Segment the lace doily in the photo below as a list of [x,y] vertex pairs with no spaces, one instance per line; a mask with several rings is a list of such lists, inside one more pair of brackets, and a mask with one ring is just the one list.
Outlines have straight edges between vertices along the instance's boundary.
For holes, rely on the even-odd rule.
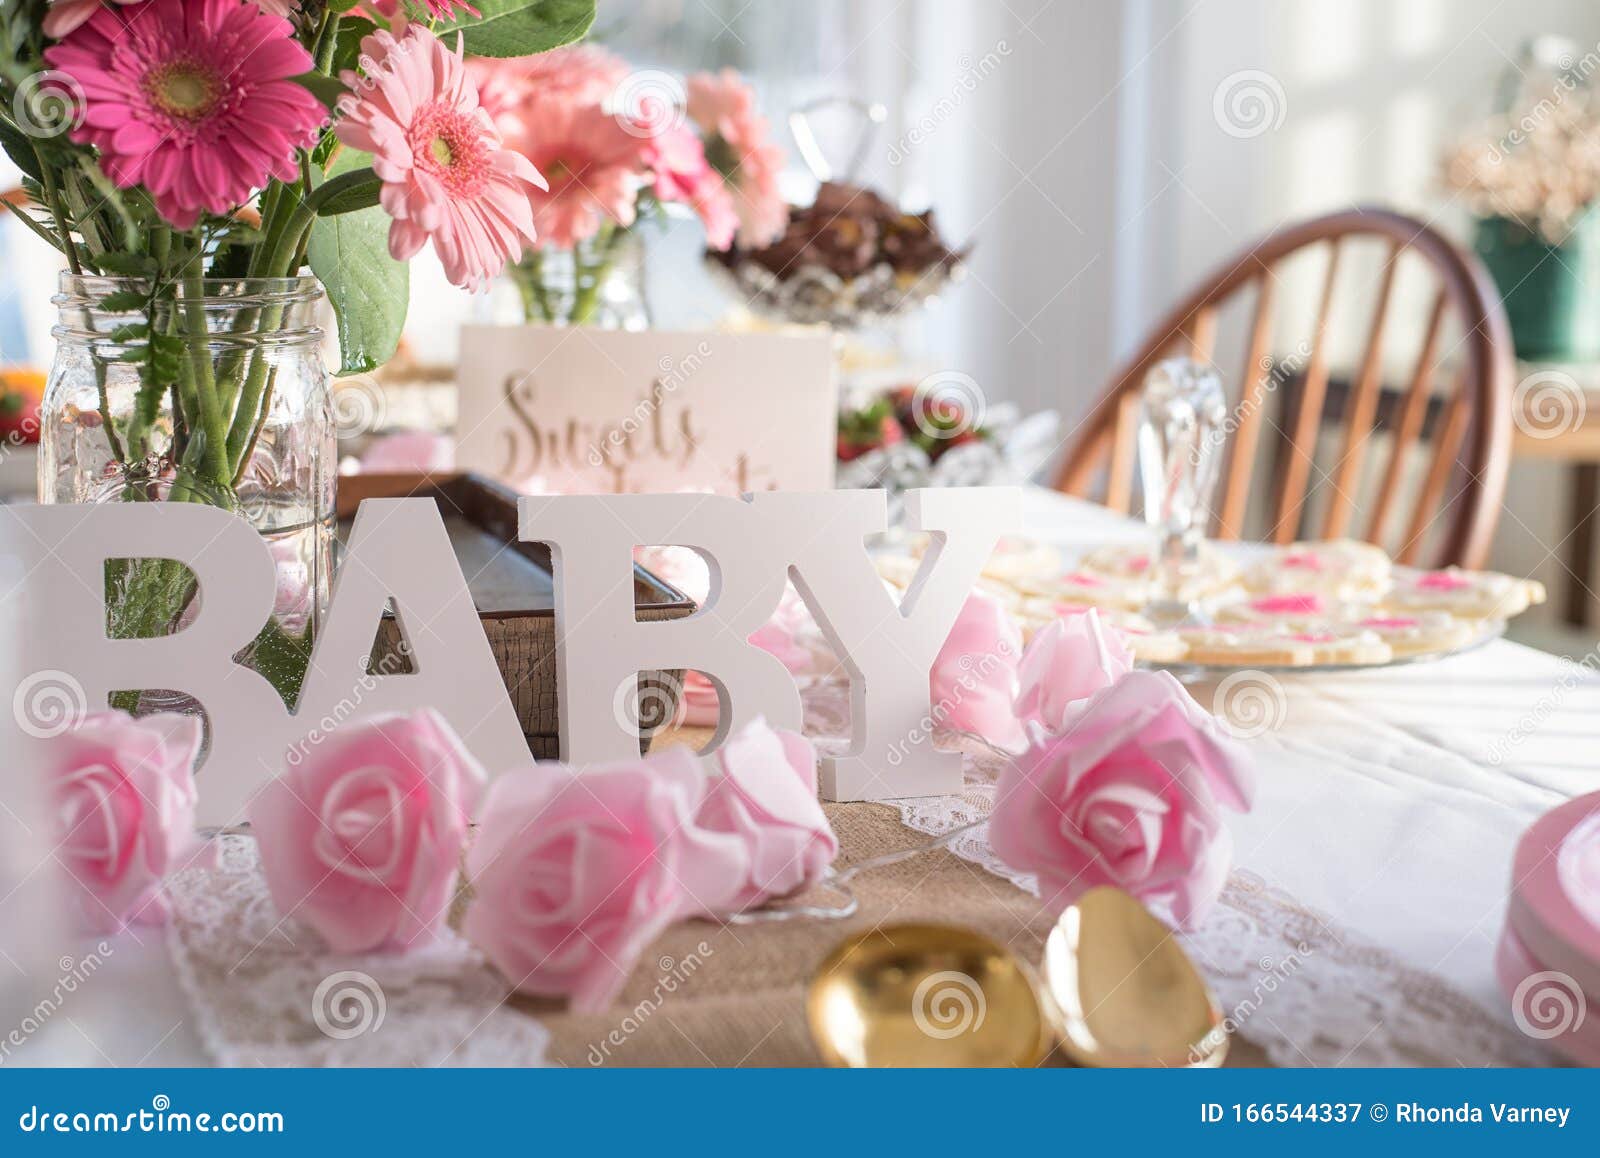
[[539,1022],[506,1006],[507,986],[474,948],[449,931],[433,946],[405,954],[334,957],[321,949],[319,938],[296,919],[280,917],[270,898],[252,837],[216,837],[217,866],[190,868],[169,884],[174,913],[167,939],[180,984],[195,1013],[202,1043],[220,1066],[542,1066],[548,1037]]
[[[1551,1064],[1551,1055],[1517,1029],[1438,977],[1411,967],[1384,949],[1355,937],[1250,871],[1236,869],[1202,928],[1180,936],[1185,948],[1216,990],[1230,1028],[1261,1048],[1276,1066],[1522,1066]],[[885,801],[898,809],[903,825],[936,837],[989,815],[1003,759],[973,744],[963,744],[966,786],[960,795]],[[840,685],[818,685],[808,690],[806,730],[812,736],[838,737],[848,733],[848,694]],[[1036,896],[1035,878],[1003,865],[988,844],[986,826],[978,826],[947,843],[951,852]]]
[[[506,984],[472,947],[449,931],[431,948],[407,954],[335,957],[322,950],[317,936],[295,919],[281,919],[267,892],[252,838],[221,836],[216,867],[187,869],[170,883],[174,914],[167,939],[179,981],[196,1015],[202,1042],[220,1065],[526,1066],[543,1064],[548,1035],[536,1020],[506,1005]],[[1552,1060],[1536,1044],[1455,988],[1338,928],[1253,873],[1236,869],[1205,925],[1182,940],[1217,991],[1230,1025],[1278,1065],[1530,1065]],[[966,746],[966,786],[960,795],[892,801],[906,827],[934,837],[989,815],[1001,760],[974,745]],[[807,731],[823,750],[840,748],[848,728],[848,695],[841,683],[823,682],[806,689]],[[997,861],[981,825],[950,842],[950,851],[1033,894],[1034,881]]]

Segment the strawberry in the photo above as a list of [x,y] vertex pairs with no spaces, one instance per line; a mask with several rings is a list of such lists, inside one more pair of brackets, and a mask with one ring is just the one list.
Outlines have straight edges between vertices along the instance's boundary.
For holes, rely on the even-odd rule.
[[838,462],[849,462],[872,450],[901,442],[904,435],[886,400],[880,399],[869,406],[850,413],[842,413],[839,418],[836,451]]

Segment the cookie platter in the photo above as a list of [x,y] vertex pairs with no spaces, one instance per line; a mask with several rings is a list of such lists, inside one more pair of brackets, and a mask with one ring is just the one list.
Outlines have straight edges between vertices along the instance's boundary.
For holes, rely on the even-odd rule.
[[[1008,608],[1028,638],[1053,620],[1094,609],[1107,624],[1117,629],[1142,665],[1200,675],[1241,670],[1315,672],[1379,668],[1440,659],[1479,647],[1502,634],[1509,619],[1546,599],[1542,584],[1498,573],[1448,568],[1433,571],[1395,565],[1381,548],[1352,540],[1306,542],[1256,549],[1247,556],[1206,543],[1178,594],[1201,609],[1198,621],[1175,627],[1160,626],[1144,611],[1156,598],[1153,548],[1143,545],[1111,545],[1096,549],[1069,565],[1054,547],[1026,539],[1006,538],[992,556],[977,589]],[[891,586],[904,587],[920,562],[914,545],[912,555],[880,558],[879,571]]]

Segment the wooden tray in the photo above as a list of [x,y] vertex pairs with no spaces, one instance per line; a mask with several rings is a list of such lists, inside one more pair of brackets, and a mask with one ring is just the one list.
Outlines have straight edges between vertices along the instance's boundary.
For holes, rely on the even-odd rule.
[[[360,501],[367,498],[432,497],[438,504],[486,634],[533,755],[540,760],[558,757],[558,694],[556,680],[552,566],[546,545],[517,541],[516,492],[491,479],[471,473],[432,474],[382,473],[340,476],[337,494],[339,538],[342,544]],[[638,698],[642,753],[656,731],[672,721],[683,676],[682,670],[641,672]],[[641,566],[634,565],[636,615],[640,622],[684,618],[695,610],[694,602]],[[400,629],[392,614],[385,614],[371,657],[372,671],[398,674],[411,670],[404,652]]]

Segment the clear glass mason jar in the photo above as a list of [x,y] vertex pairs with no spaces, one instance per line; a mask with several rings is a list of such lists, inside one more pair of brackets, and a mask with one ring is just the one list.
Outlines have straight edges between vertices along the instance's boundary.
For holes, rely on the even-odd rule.
[[[277,566],[276,600],[271,619],[240,659],[265,675],[292,705],[329,598],[335,513],[336,433],[317,311],[323,292],[315,278],[205,279],[160,283],[140,279],[63,274],[57,296],[56,353],[41,408],[39,499],[46,503],[197,501],[233,511],[260,531]],[[172,561],[151,558],[108,564],[108,627],[114,637],[135,638],[171,633],[191,615],[198,596],[192,573]],[[166,694],[146,688],[145,706]]]
[[650,328],[651,323],[644,290],[645,258],[643,242],[635,230],[607,224],[594,236],[570,248],[547,247],[528,253],[522,261],[507,268],[505,279],[516,292],[512,294],[497,293],[492,312],[495,321],[503,325],[518,322],[558,325],[589,325],[604,329],[638,331]]

